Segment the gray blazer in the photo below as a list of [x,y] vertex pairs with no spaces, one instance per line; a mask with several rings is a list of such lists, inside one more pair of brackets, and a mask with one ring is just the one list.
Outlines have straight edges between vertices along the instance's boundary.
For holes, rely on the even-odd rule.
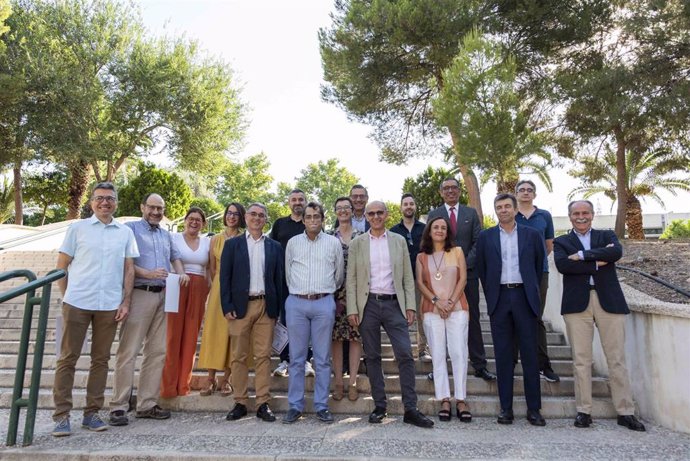
[[[475,245],[481,230],[481,224],[475,209],[457,203],[457,231],[455,241],[462,249],[465,255],[468,272],[468,278],[476,278],[477,274],[474,270],[475,266],[476,252]],[[449,216],[445,204],[429,212],[427,220],[428,221],[437,216],[441,216],[449,220]]]

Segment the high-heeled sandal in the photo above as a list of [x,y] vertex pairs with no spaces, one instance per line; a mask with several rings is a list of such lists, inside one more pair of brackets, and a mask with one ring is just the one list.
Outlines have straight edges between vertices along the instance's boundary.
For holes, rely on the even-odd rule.
[[217,389],[217,383],[215,379],[216,378],[207,378],[207,382],[205,386],[201,388],[200,393],[201,396],[209,396],[213,394]]
[[[469,407],[465,401],[458,401],[456,404],[456,414],[458,418],[461,422],[468,423],[472,421],[472,415],[470,411],[469,412]],[[462,404],[463,410],[460,409]]]
[[[445,399],[441,401],[441,409],[438,414],[439,420],[442,421],[449,421],[451,420],[450,401]],[[445,407],[447,403],[447,410]]]
[[334,388],[332,395],[333,400],[338,401],[342,400],[344,396],[343,384],[336,384],[335,383]]
[[350,401],[354,401],[358,400],[358,396],[359,394],[356,383],[348,386],[348,398]]
[[226,397],[232,395],[233,391],[233,389],[231,385],[227,379],[225,379],[221,381],[220,380],[218,388],[220,395]]

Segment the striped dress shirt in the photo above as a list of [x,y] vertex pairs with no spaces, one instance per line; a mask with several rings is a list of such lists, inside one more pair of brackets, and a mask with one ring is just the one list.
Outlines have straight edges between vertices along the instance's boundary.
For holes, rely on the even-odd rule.
[[285,266],[287,283],[290,294],[299,294],[303,295],[325,293],[334,293],[342,284],[344,280],[344,261],[342,248],[339,239],[321,231],[314,240],[309,239],[305,232],[290,239],[287,245]]

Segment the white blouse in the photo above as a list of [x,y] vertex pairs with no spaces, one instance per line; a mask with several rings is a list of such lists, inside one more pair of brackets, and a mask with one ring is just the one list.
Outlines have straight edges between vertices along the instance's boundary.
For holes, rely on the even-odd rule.
[[198,249],[195,251],[190,248],[186,242],[182,233],[172,233],[173,242],[181,255],[181,260],[184,266],[185,273],[204,276],[206,271],[206,267],[209,261],[210,238],[206,237],[200,237],[200,241]]

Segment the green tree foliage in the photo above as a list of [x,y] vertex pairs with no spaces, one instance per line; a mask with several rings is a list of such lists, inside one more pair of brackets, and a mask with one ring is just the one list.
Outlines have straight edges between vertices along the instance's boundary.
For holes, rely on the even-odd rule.
[[270,202],[272,197],[269,190],[274,178],[269,174],[270,162],[265,154],[262,152],[251,156],[242,161],[231,161],[225,165],[216,185],[216,195],[220,203],[226,204],[232,202],[237,202],[246,206],[253,202]]
[[157,193],[164,199],[166,207],[165,216],[171,220],[183,217],[192,202],[192,194],[190,189],[178,175],[157,168],[150,164],[142,163],[139,167],[139,175],[118,191],[119,201],[118,216],[141,216],[140,205],[144,196],[150,193]]
[[7,176],[3,175],[0,184],[0,224],[7,222],[13,215],[14,194],[13,185]]
[[550,191],[550,181],[547,171],[551,158],[546,149],[548,138],[545,134],[533,130],[532,111],[516,91],[517,63],[511,55],[505,56],[501,45],[488,39],[476,29],[465,35],[459,52],[448,68],[443,71],[444,85],[436,98],[432,101],[436,119],[440,124],[448,128],[453,138],[456,163],[464,163],[480,169],[484,180],[492,179],[496,181],[498,193],[513,192],[521,173],[537,173]]
[[204,197],[194,197],[190,203],[189,207],[197,207],[202,209],[206,213],[207,218],[212,215],[224,211],[224,206],[213,199]]
[[402,213],[401,208],[399,203],[395,202],[390,202],[386,201],[385,203],[388,211],[388,218],[386,219],[385,226],[388,229],[399,223],[402,219]]
[[64,208],[65,202],[67,198],[69,184],[67,171],[58,169],[57,170],[37,172],[24,176],[24,198],[29,203],[39,207],[41,210],[40,220],[38,225],[44,225],[49,207],[61,206]]
[[[426,215],[433,209],[439,206],[443,203],[440,193],[440,187],[444,179],[455,177],[452,171],[441,167],[435,169],[430,166],[425,170],[418,174],[415,178],[409,177],[404,180],[401,196],[405,193],[411,193],[415,198],[415,202],[417,206],[417,211],[419,215]],[[466,205],[468,201],[467,191],[462,182],[461,183],[459,202]]]
[[[11,12],[11,6],[9,0],[0,0],[0,37],[8,31],[9,31],[9,27],[5,23],[6,19],[10,16]],[[6,46],[4,43],[0,41],[0,54],[4,53]]]
[[359,183],[359,178],[344,167],[340,166],[338,159],[332,158],[325,161],[319,161],[315,163],[308,164],[307,167],[301,170],[299,176],[295,178],[296,182],[296,188],[300,189],[304,191],[308,201],[314,200],[318,203],[322,204],[327,211],[332,211],[336,199],[341,196],[348,196],[352,185]]
[[690,220],[685,220],[679,219],[677,220],[673,220],[666,228],[662,234],[658,239],[690,238]]

